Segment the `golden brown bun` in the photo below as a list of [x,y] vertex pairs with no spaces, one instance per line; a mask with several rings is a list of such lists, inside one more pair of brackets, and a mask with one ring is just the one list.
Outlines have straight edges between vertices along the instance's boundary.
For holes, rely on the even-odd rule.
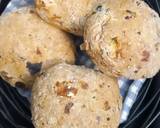
[[115,78],[109,77],[99,72],[83,67],[65,64],[59,64],[49,69],[36,79],[32,92],[32,117],[35,128],[117,128],[119,123],[120,112],[121,106],[121,98],[119,92],[117,81]]
[[36,5],[36,9],[41,18],[43,19],[50,24],[58,26],[59,28],[77,35],[83,35],[83,31],[85,22],[88,15],[90,15],[98,4],[101,3],[107,0],[35,0]]
[[27,88],[31,87],[36,76],[38,72],[60,62],[65,62],[73,64],[75,60],[74,49],[73,42],[67,34],[60,30],[54,27],[49,25],[40,19],[35,13],[34,9],[31,7],[27,7],[21,9],[17,11],[0,17],[0,73],[1,77],[10,83],[11,85],[24,86]]
[[106,3],[101,5],[102,6],[97,7],[97,11],[90,16],[87,21],[85,28],[84,37],[85,42],[82,46],[82,49],[85,49],[88,54],[92,59],[101,71],[110,75],[113,75],[117,77],[124,76],[130,79],[148,78],[152,77],[159,71],[160,67],[160,19],[157,13],[150,8],[144,1],[138,0],[108,0]]

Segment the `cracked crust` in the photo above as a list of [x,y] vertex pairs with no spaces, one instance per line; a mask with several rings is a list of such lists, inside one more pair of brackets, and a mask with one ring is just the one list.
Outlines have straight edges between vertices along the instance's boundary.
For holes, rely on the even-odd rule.
[[36,75],[42,70],[47,68],[57,63],[67,61],[65,62],[73,64],[75,60],[74,49],[73,43],[69,36],[65,33],[58,29],[47,24],[43,21],[35,14],[35,10],[31,7],[26,7],[12,13],[10,13],[0,17],[0,73],[1,77],[7,81],[13,86],[18,86],[22,87],[31,88]]
[[120,113],[122,103],[117,82],[117,79],[107,76],[99,72],[84,67],[65,64],[59,64],[49,69],[38,78],[35,83],[32,90],[32,109],[33,121],[35,128],[106,128],[110,127],[113,128],[117,128],[119,123]]
[[40,17],[50,24],[58,26],[59,28],[71,33],[82,36],[83,34],[84,25],[87,17],[88,16],[94,11],[95,7],[107,0],[35,0],[37,13],[41,16]]
[[122,0],[113,2],[112,0],[108,0],[106,3],[101,5],[101,9],[91,15],[87,20],[84,33],[84,37],[85,43],[80,47],[86,51],[91,58],[101,71],[110,75],[113,75],[117,77],[123,76],[132,79],[148,78],[152,77],[159,71],[160,67],[160,60],[159,62],[160,54],[160,19],[157,13],[150,8],[147,4],[142,1],[138,0],[127,0],[129,1]]

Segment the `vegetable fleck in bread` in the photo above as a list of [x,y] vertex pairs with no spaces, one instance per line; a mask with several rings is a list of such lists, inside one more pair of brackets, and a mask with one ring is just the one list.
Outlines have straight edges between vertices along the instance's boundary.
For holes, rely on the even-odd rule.
[[38,72],[60,62],[65,62],[73,64],[75,60],[74,49],[73,42],[67,34],[60,30],[54,27],[49,25],[43,21],[35,14],[35,10],[31,7],[26,7],[17,11],[0,17],[0,76],[14,86],[24,86],[27,88],[31,87],[36,76]]
[[138,0],[107,0],[107,2],[97,7],[97,11],[90,16],[87,20],[85,27],[84,37],[85,42],[82,46],[82,49],[84,49],[92,59],[100,70],[105,73],[118,77],[120,76],[124,76],[130,79],[148,78],[152,77],[159,71],[160,67],[160,19],[157,13],[150,8],[144,1]]
[[83,31],[85,22],[88,15],[90,15],[98,4],[102,3],[107,0],[35,0],[37,13],[41,16],[40,17],[49,23],[53,25],[55,25],[64,30],[72,33],[78,35],[83,35]]
[[119,92],[117,81],[115,78],[109,77],[99,72],[94,71],[94,70],[83,67],[65,64],[59,64],[49,69],[45,72],[41,74],[41,76],[37,78],[34,85],[32,89],[32,117],[35,128],[117,128],[119,123],[120,112],[121,106],[121,98]]

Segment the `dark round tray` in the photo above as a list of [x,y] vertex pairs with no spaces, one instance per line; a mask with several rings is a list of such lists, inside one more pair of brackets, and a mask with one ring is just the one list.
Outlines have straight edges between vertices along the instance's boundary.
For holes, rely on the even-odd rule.
[[[130,113],[128,120],[119,126],[119,128],[160,128],[160,73],[158,73],[155,77],[146,81],[141,90],[136,101],[133,106]],[[12,87],[7,83],[0,78],[0,128],[34,128],[31,119],[30,104],[27,99],[19,94],[16,89]],[[160,0],[146,0],[147,3],[154,9],[158,12],[160,13]],[[10,0],[0,0],[1,1],[0,6],[0,14],[2,13]]]

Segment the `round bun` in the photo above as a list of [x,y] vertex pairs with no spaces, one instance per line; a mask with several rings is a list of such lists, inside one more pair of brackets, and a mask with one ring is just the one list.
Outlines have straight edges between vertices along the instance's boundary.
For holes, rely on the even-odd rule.
[[115,78],[109,77],[99,72],[83,67],[65,64],[59,64],[49,69],[45,72],[41,74],[41,76],[37,78],[33,87],[32,92],[32,117],[35,128],[106,128],[111,127],[109,128],[114,128],[118,127],[120,114],[121,104],[121,98],[119,92],[117,81]]
[[68,32],[70,32],[77,35],[81,35],[82,37],[83,33],[84,26],[87,16],[90,15],[93,11],[95,6],[96,6],[106,0],[35,0],[36,5],[36,9],[41,18],[45,20],[47,22],[51,24],[55,25],[64,30]]
[[43,21],[35,14],[35,10],[31,7],[26,7],[12,13],[10,13],[0,17],[0,73],[1,77],[7,81],[14,86],[19,86],[29,88],[31,87],[36,76],[38,72],[60,62],[65,62],[73,64],[75,60],[74,49],[73,43],[71,39],[67,34],[60,30],[54,27],[49,25]]
[[123,76],[127,78],[132,79],[148,78],[152,77],[159,71],[160,67],[160,19],[157,13],[150,8],[144,1],[138,0],[118,0],[112,1],[114,0],[108,0],[107,2],[97,7],[97,11],[90,16],[87,21],[85,28],[84,37],[85,42],[82,46],[82,49],[84,49],[92,59],[97,66],[101,71],[110,75],[113,75],[117,77]]

